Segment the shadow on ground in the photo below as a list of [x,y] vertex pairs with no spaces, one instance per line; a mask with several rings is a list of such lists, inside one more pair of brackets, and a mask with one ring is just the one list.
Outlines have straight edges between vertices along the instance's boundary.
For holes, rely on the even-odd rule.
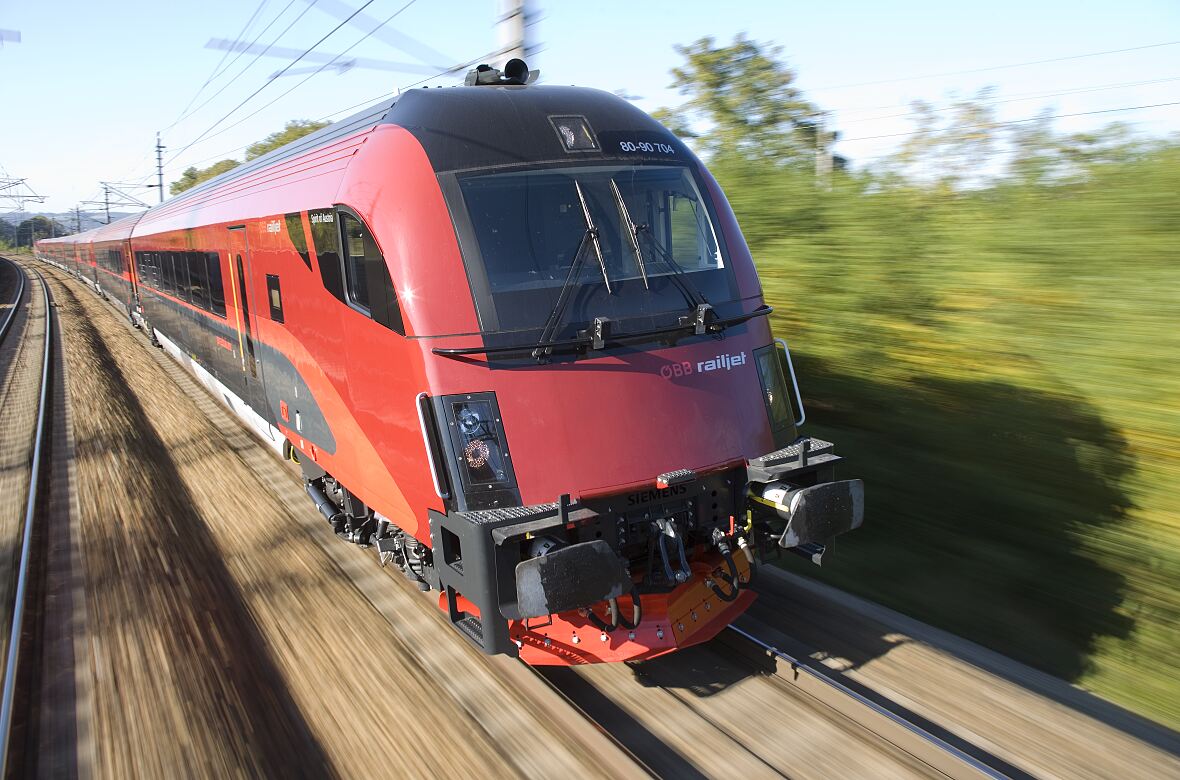
[[837,452],[847,458],[841,472],[865,479],[867,516],[864,528],[841,539],[822,570],[790,563],[793,568],[958,634],[1069,681],[1082,677],[1098,638],[1129,636],[1134,621],[1119,611],[1126,591],[1125,577],[1084,542],[1101,528],[1122,522],[1132,506],[1125,483],[1134,467],[1125,441],[1088,403],[1064,393],[1048,394],[994,380],[978,381],[920,377],[900,386],[844,375],[828,364],[804,357],[799,360],[809,396],[823,401],[811,407],[810,434],[836,442]]
[[[1087,403],[1066,394],[1046,394],[1003,382],[916,378],[902,386],[842,374],[829,364],[801,356],[798,367],[810,402],[807,433],[835,442],[845,459],[840,475],[866,480],[866,526],[840,539],[821,570],[793,556],[784,556],[783,565],[957,634],[1071,682],[1082,676],[1099,637],[1128,637],[1134,621],[1119,610],[1126,591],[1125,577],[1083,544],[1096,529],[1121,522],[1132,505],[1124,484],[1133,467],[1125,442]],[[643,665],[647,682],[709,696],[741,680],[734,668],[720,664],[711,676],[703,655],[700,664],[658,659]],[[877,642],[840,653],[857,666],[896,648],[899,638],[882,635]],[[800,615],[783,613],[786,623]]]

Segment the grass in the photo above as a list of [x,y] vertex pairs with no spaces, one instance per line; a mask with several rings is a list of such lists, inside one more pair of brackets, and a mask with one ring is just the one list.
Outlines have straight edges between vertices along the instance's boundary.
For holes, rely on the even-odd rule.
[[793,343],[813,435],[832,440],[848,459],[842,473],[866,479],[868,515],[865,528],[842,539],[823,570],[801,570],[1013,656],[1176,729],[1180,726],[1180,376],[1180,151],[1173,146],[1090,167],[1085,177],[1050,184],[1005,184],[964,194],[847,178],[828,191],[735,169],[720,174],[755,253],[768,301],[776,307],[775,330]]

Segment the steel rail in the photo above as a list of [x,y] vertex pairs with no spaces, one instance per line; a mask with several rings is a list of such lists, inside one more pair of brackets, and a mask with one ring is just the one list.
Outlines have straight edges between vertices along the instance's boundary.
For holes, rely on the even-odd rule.
[[[993,780],[1008,780],[1014,776],[1026,776],[1018,770],[1011,773],[1001,771],[950,743],[923,727],[860,693],[831,676],[819,671],[776,646],[735,625],[726,628],[775,660],[789,666],[789,673],[775,672],[777,676],[872,732],[904,752],[952,778],[981,777]],[[849,702],[855,704],[852,708],[845,706]]]
[[38,273],[43,293],[45,324],[44,349],[39,403],[28,495],[26,506],[18,575],[0,708],[0,778],[7,774],[16,682],[16,669],[19,660],[22,624],[28,587],[33,526],[36,509],[47,413],[51,363],[53,322],[51,315],[49,290],[45,279]]
[[13,321],[26,287],[26,277],[19,265],[6,258],[2,258],[10,264],[16,272],[19,280],[18,290],[13,300],[11,307],[7,313],[4,320],[0,325],[0,343],[2,343]]

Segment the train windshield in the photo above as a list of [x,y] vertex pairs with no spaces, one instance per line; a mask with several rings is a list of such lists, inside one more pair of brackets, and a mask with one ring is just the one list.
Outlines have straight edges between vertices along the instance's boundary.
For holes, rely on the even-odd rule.
[[688,167],[655,165],[628,166],[594,165],[460,176],[458,183],[479,253],[466,252],[468,270],[484,331],[517,332],[543,329],[565,287],[567,299],[553,338],[569,338],[597,316],[611,319],[620,333],[673,323],[700,301],[715,305],[737,299],[736,283],[707,206]]

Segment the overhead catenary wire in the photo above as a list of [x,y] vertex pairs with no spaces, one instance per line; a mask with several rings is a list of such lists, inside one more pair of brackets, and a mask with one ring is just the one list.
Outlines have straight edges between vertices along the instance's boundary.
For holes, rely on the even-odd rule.
[[[980,105],[990,106],[1016,102],[1024,102],[1033,100],[1117,89],[1126,89],[1172,82],[1180,80],[1179,76],[1131,82],[1127,82],[1091,87],[1082,87],[1052,92],[1024,93],[1000,99],[979,101]],[[841,120],[840,125],[846,125],[897,118],[908,118],[922,115],[911,110],[909,112]],[[930,109],[932,113],[941,113],[954,110],[956,105]],[[840,109],[833,112],[840,114],[858,109]],[[888,108],[894,106],[883,106],[879,108]]]
[[240,125],[278,101],[329,67],[339,59],[347,54],[354,48],[368,38],[375,32],[383,27],[415,3],[417,0],[409,0],[404,5],[342,52],[333,57],[303,79],[274,98],[232,124],[208,136],[209,139],[222,134]]
[[[1180,105],[1180,101],[1174,101],[1161,103],[1079,112],[1050,115],[1040,115],[1024,119],[981,124],[969,126],[962,129],[986,129],[1054,119],[1103,114],[1124,112]],[[839,139],[839,143],[911,136],[916,135],[915,131],[903,132]]]
[[[221,66],[225,61],[230,52],[226,51],[205,80],[176,119],[169,125],[162,129],[167,130],[174,126],[184,118],[186,112],[215,77],[219,76]],[[245,36],[246,32],[263,9],[268,4],[269,0],[262,0],[253,13],[237,35],[234,41],[239,41]]]
[[834,90],[865,86],[869,86],[959,75],[964,75],[1067,61],[1079,59],[1180,45],[1180,40],[1117,49],[1086,53],[1015,63],[936,73],[823,86],[808,88],[812,91]]
[[337,31],[347,24],[350,19],[372,4],[376,0],[367,0],[352,15],[338,24],[311,46],[306,49],[302,54],[265,82],[257,89],[199,135],[170,157],[165,164],[170,163],[190,148],[204,139],[219,125],[227,118],[235,113],[265,89],[271,83],[301,60],[303,56],[311,52]]
[[[311,1],[291,22],[260,51],[256,53],[249,62],[214,93],[197,106],[180,117],[168,127],[173,127],[188,116],[194,115],[223,93],[244,74],[300,21],[316,4],[315,0]],[[246,47],[253,47],[270,26],[279,19],[294,2],[294,0],[290,0],[285,8]],[[237,60],[247,49],[243,48],[237,54],[231,64]]]

